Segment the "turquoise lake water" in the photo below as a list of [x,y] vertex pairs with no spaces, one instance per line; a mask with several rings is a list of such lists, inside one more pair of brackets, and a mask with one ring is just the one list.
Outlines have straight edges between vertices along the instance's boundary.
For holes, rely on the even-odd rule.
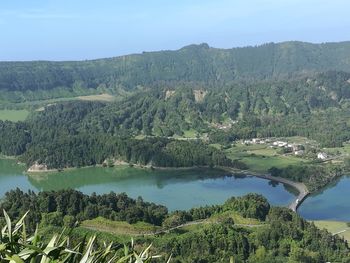
[[350,221],[350,176],[344,176],[336,182],[319,192],[308,197],[300,207],[298,211],[304,218],[312,220],[331,220],[346,221]]
[[170,210],[181,209],[189,209],[193,207],[224,203],[230,196],[240,196],[252,192],[263,194],[268,199],[271,204],[284,206],[291,202],[295,197],[293,193],[289,191],[281,184],[276,184],[266,180],[254,177],[241,177],[233,176],[218,170],[155,171],[143,169],[129,168],[85,168],[55,173],[38,174],[29,176],[23,173],[23,168],[19,167],[14,161],[8,160],[0,160],[0,196],[4,196],[5,192],[11,189],[19,188],[25,191],[30,190],[38,191],[49,190],[56,190],[70,188],[76,189],[87,194],[95,192],[99,194],[112,192],[125,192],[130,196],[135,198],[141,196],[144,200],[153,202],[167,206]]
[[[0,197],[3,197],[6,192],[17,187],[25,191],[30,190],[37,191],[73,188],[88,194],[95,192],[99,194],[112,192],[124,192],[134,198],[141,196],[144,200],[166,205],[170,210],[183,209],[207,205],[220,204],[232,196],[240,196],[252,192],[264,195],[272,205],[287,206],[295,197],[293,190],[281,184],[277,184],[270,181],[254,177],[233,176],[219,170],[212,170],[158,171],[154,171],[147,169],[139,169],[126,167],[120,168],[82,168],[62,172],[31,175],[25,175],[23,167],[17,165],[14,160],[0,160]],[[320,219],[326,219],[350,221],[350,177],[343,177],[338,181],[322,191],[307,198],[298,211],[304,218],[313,220]]]

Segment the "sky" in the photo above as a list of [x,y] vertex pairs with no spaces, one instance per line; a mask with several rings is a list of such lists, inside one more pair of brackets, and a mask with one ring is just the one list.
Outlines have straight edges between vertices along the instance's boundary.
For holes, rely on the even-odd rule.
[[344,0],[156,0],[48,0],[0,0],[0,61],[25,60],[81,60],[117,56],[145,51],[174,50],[190,44],[208,43],[211,47],[228,48],[261,44],[269,42],[280,42],[294,40],[318,43],[350,40],[350,0]]

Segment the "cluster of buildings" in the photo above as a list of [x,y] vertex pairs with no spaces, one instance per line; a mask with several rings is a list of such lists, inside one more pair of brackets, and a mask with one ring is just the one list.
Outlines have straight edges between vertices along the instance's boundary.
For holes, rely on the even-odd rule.
[[[269,146],[272,148],[278,147],[286,149],[287,152],[292,152],[296,155],[303,155],[304,153],[304,146],[300,144],[293,144],[283,141],[273,141],[271,145]],[[245,140],[241,143],[246,145],[253,144],[266,144],[271,143],[271,139],[264,139],[254,138],[250,140]]]
[[[272,143],[271,139],[266,139],[254,138],[250,140],[244,140],[243,139],[242,144],[248,145],[255,144],[266,144],[270,143],[272,144],[268,147],[274,148],[278,148],[276,147],[282,148],[284,149],[286,153],[292,153],[297,156],[301,156],[305,154],[305,149],[304,145],[300,144],[293,143],[289,143],[285,141],[279,141],[281,140],[273,141]],[[318,152],[317,155],[317,159],[322,160],[328,160],[329,158],[328,154],[324,152]]]
[[293,143],[293,144],[283,141],[277,141],[273,142],[271,147],[278,147],[285,148],[287,151],[288,152],[294,153],[295,155],[300,156],[304,154],[305,152],[305,147],[301,144],[297,144]]
[[262,139],[258,138],[254,138],[250,140],[245,140],[241,143],[246,145],[253,144],[264,144],[269,143],[272,141],[269,139]]

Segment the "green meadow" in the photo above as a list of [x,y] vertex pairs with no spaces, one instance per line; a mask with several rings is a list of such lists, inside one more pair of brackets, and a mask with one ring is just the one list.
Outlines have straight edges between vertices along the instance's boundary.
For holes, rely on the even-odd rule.
[[29,113],[29,111],[25,109],[19,110],[11,110],[3,109],[5,110],[0,110],[0,120],[6,121],[4,120],[13,121],[22,121],[26,119]]
[[271,167],[283,168],[289,165],[294,165],[303,163],[306,160],[292,155],[286,155],[278,154],[276,149],[270,148],[266,145],[249,145],[235,144],[237,145],[226,150],[226,152],[229,158],[239,160],[243,162],[248,166],[249,170],[262,173],[266,173]]
[[337,221],[319,220],[317,221],[313,221],[313,222],[317,227],[321,229],[325,229],[332,233],[332,234],[336,234],[342,237],[348,241],[350,241],[350,226],[349,228],[346,222]]

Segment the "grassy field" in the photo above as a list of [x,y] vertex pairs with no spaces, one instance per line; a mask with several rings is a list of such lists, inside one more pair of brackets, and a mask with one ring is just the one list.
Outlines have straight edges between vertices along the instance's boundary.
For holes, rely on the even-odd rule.
[[345,142],[343,147],[329,148],[325,148],[325,151],[329,153],[334,154],[349,155],[350,157],[350,144]]
[[24,109],[22,110],[0,110],[0,120],[7,120],[16,122],[17,121],[21,121],[25,120],[29,113],[29,111]]
[[44,110],[45,106],[61,102],[72,101],[84,100],[85,101],[99,101],[110,102],[115,101],[122,98],[123,97],[118,97],[114,96],[104,93],[105,94],[88,95],[84,96],[66,97],[62,97],[49,99],[35,100],[17,103],[7,103],[8,106],[17,108],[22,109],[24,109],[20,111],[26,111],[28,115],[28,111],[27,109],[37,110],[39,111]]
[[139,235],[143,233],[148,233],[153,232],[159,229],[159,227],[154,226],[150,224],[142,222],[139,222],[135,224],[130,224],[126,222],[122,221],[113,221],[100,217],[97,218],[92,220],[87,220],[82,222],[81,226],[90,229],[105,232],[111,233],[117,235],[126,235],[130,236],[135,235]]
[[328,221],[323,220],[319,221],[313,221],[318,228],[322,229],[326,229],[333,234],[338,233],[339,236],[343,237],[347,240],[350,241],[350,227],[348,227],[346,222],[334,221]]
[[93,101],[103,101],[110,102],[115,100],[116,98],[117,97],[107,94],[101,94],[97,95],[92,95],[82,96],[76,97],[80,100]]
[[[113,221],[100,217],[97,218],[92,220],[87,220],[83,221],[80,227],[89,230],[94,231],[98,231],[115,235],[121,235],[125,237],[138,236],[149,233],[155,232],[163,228],[159,226],[154,226],[150,224],[142,222],[138,222],[135,224],[130,224],[126,222],[122,221]],[[217,222],[224,220],[228,218],[232,218],[235,224],[242,225],[255,225],[260,226],[262,223],[256,219],[245,218],[235,212],[229,211],[219,214],[221,215],[214,215],[206,220],[202,223],[191,225],[185,226],[180,229],[183,231],[195,231],[201,229],[205,225],[215,224]]]
[[216,221],[221,219],[219,218],[232,218],[235,224],[255,225],[259,225],[263,223],[259,221],[260,220],[249,218],[245,218],[243,217],[239,214],[235,212],[231,211],[226,211],[228,212],[224,212],[219,215],[213,215],[210,219],[210,220],[215,222]]
[[251,170],[257,172],[267,172],[267,170],[273,166],[279,168],[285,167],[289,165],[295,165],[300,164],[305,162],[305,160],[292,155],[284,155],[278,154],[276,149],[271,148],[267,145],[264,144],[260,145],[248,145],[236,144],[236,146],[226,150],[228,157],[232,159],[238,159],[245,163],[249,168]]
[[191,129],[189,130],[184,131],[184,133],[183,137],[190,138],[196,138],[197,134],[197,132],[195,130]]

